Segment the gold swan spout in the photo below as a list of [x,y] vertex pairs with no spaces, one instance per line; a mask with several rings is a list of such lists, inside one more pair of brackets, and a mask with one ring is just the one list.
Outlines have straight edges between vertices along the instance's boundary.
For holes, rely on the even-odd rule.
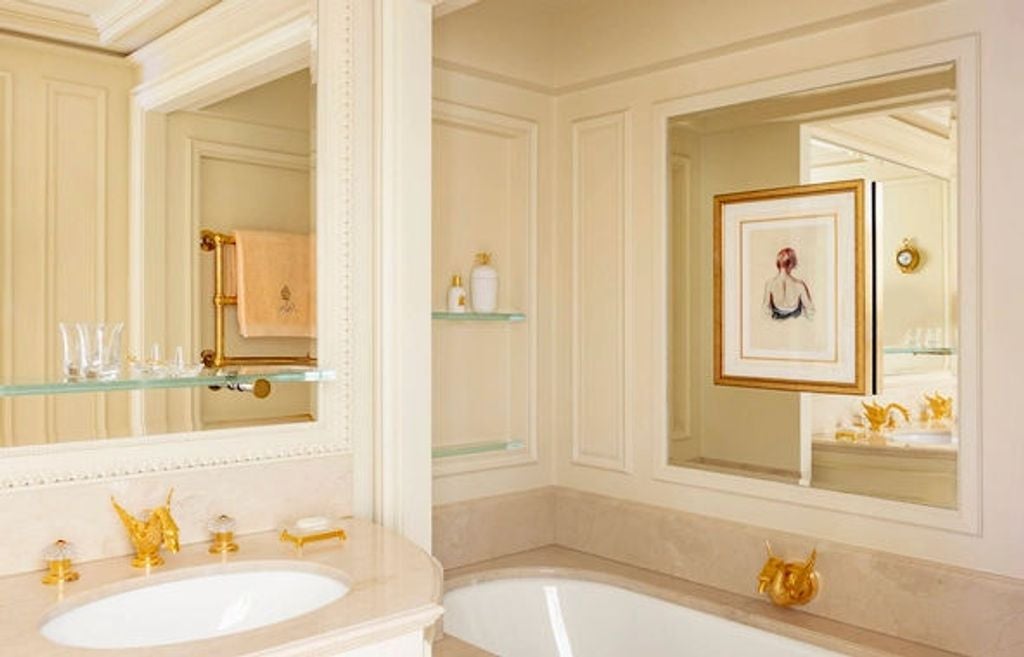
[[171,500],[173,493],[172,488],[167,497],[165,504],[152,510],[141,520],[131,515],[111,497],[111,501],[124,525],[136,552],[131,565],[140,568],[148,568],[165,563],[159,552],[162,547],[176,554],[179,548],[179,529],[171,514]]
[[817,594],[820,584],[818,575],[815,570],[816,550],[813,550],[806,562],[787,562],[773,554],[770,544],[765,541],[768,557],[758,577],[758,593],[767,595],[774,604],[782,606],[802,605],[811,601]]
[[878,433],[884,428],[892,429],[896,427],[896,422],[892,414],[894,410],[899,412],[903,417],[905,423],[910,423],[910,418],[909,411],[902,405],[897,403],[893,403],[883,406],[875,402],[870,403],[862,402],[862,406],[864,410],[864,416],[868,423],[872,432]]
[[928,406],[930,418],[934,425],[941,426],[949,423],[952,418],[952,405],[953,401],[952,397],[946,397],[937,392],[933,396],[926,394],[924,396]]

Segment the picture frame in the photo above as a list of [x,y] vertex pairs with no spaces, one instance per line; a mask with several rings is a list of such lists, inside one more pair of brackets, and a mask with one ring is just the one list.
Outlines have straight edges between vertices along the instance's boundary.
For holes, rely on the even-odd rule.
[[865,395],[871,386],[871,354],[867,294],[870,272],[866,265],[866,250],[869,236],[865,217],[866,183],[862,179],[715,195],[714,200],[714,311],[715,385],[795,391]]

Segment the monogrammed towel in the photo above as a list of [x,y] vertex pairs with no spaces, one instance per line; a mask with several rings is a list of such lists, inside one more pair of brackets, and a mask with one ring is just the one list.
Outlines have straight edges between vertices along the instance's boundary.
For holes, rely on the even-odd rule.
[[237,313],[240,334],[244,337],[316,337],[316,285],[315,240],[311,235],[242,230],[234,232],[235,244],[235,282],[238,302]]

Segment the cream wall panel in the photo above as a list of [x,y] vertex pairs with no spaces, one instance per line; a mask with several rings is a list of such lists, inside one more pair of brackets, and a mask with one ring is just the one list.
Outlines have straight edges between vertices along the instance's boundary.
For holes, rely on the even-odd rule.
[[[519,137],[494,130],[500,126],[457,119],[442,105],[435,105],[433,152],[433,291],[433,307],[444,310],[451,276],[458,273],[471,293],[470,272],[474,252],[492,251],[500,279],[498,309],[523,309],[529,300],[530,284],[528,261],[528,240],[515,244],[517,233],[530,233],[530,215],[515,209],[516,199],[530,196],[530,177],[519,172],[515,162],[524,158],[515,151],[530,147],[527,134]],[[526,325],[437,322],[433,328],[434,395],[433,428],[434,447],[527,438],[530,401],[527,395],[517,394],[516,379],[528,385],[528,377],[516,376],[516,369],[529,366],[529,341],[521,339]]]
[[475,252],[492,252],[499,277],[498,309],[524,311],[528,317],[523,323],[489,323],[435,322],[433,328],[433,445],[440,447],[486,442],[521,441],[525,447],[508,453],[443,458],[435,463],[435,474],[480,470],[536,460],[536,306],[535,259],[537,160],[537,123],[440,101],[434,103],[433,154],[433,306],[444,310],[452,274],[461,274],[472,306],[471,266]]
[[[42,326],[43,374],[58,373],[60,355],[57,337],[57,322],[68,320],[88,321],[105,316],[106,207],[106,92],[97,86],[46,81],[46,137],[47,149],[45,279],[45,319]],[[51,441],[104,437],[106,432],[102,395],[47,397],[47,435]]]
[[[119,59],[7,36],[0,39],[3,70],[4,143],[5,183],[3,230],[4,240],[3,375],[31,379],[58,376],[60,369],[60,344],[56,325],[62,321],[127,321],[127,98],[132,79],[131,68]],[[130,411],[127,394],[36,397],[4,400],[6,444],[26,444],[99,438],[130,433]]]
[[[694,433],[700,442],[700,456],[713,465],[732,465],[773,473],[784,472],[795,478],[799,470],[799,396],[795,393],[765,391],[715,385],[713,379],[713,288],[710,274],[713,270],[713,196],[717,194],[798,184],[800,179],[800,134],[796,124],[776,124],[699,135],[679,127],[671,128],[670,152],[689,155],[698,165],[693,187],[693,210],[689,226],[689,241],[685,248],[669,254],[682,262],[671,266],[685,268],[686,278],[676,278],[668,284],[672,289],[672,312],[687,305],[692,318],[691,354],[694,365],[690,372],[694,409],[693,417]],[[677,322],[672,330],[682,330]],[[673,335],[673,341],[684,337]]]
[[571,191],[573,239],[572,255],[573,281],[572,347],[573,361],[573,414],[572,461],[581,465],[622,470],[629,469],[628,422],[627,317],[631,307],[627,299],[630,208],[630,149],[628,112],[616,112],[609,115],[575,121],[571,128],[572,187]]
[[[0,257],[2,261],[0,268],[0,361],[0,376],[9,379],[13,372],[13,255],[14,251],[13,236],[13,169],[14,155],[13,132],[13,78],[10,72],[0,70],[0,205]],[[12,400],[7,397],[0,399],[0,444],[7,446],[12,440]]]
[[552,161],[554,100],[530,90],[435,68],[433,288],[431,302],[435,309],[444,308],[451,274],[462,273],[467,287],[473,253],[483,249],[494,250],[500,277],[499,307],[526,312],[524,323],[487,325],[435,322],[433,363],[434,444],[514,438],[525,441],[526,449],[513,452],[434,460],[434,503],[441,503],[532,488],[550,483],[553,460],[551,456],[552,362],[553,290],[551,286],[553,213]]

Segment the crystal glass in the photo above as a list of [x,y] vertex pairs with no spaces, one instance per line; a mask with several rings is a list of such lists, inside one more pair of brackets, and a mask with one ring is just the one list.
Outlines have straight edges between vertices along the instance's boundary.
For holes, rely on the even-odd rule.
[[84,376],[83,365],[86,360],[78,330],[74,323],[62,322],[58,324],[62,347],[62,374],[69,379],[77,379]]
[[80,343],[81,361],[81,371],[86,378],[111,379],[118,377],[121,369],[121,335],[123,328],[123,323],[77,323],[76,327]]

